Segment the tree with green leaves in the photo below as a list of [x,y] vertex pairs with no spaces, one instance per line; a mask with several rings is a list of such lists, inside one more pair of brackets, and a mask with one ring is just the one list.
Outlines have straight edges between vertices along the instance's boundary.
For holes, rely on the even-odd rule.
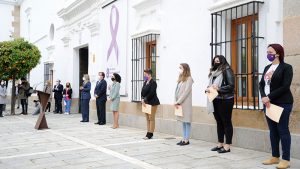
[[15,113],[15,96],[16,90],[15,83],[16,79],[19,79],[26,76],[30,71],[38,65],[40,60],[41,56],[39,49],[34,45],[23,39],[16,39],[12,41],[8,41],[0,42],[0,79],[8,80],[12,80],[12,86],[11,109],[11,114],[14,115]]

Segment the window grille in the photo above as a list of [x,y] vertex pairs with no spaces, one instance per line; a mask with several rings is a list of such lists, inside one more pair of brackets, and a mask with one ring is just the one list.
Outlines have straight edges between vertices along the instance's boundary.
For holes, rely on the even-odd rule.
[[152,79],[157,80],[156,76],[156,72],[157,52],[157,47],[156,45],[159,34],[149,34],[147,35],[135,38],[132,39],[132,98],[132,102],[137,102],[141,101],[141,91],[143,84],[144,80],[143,79],[143,71],[150,68],[152,71]]
[[257,1],[251,1],[251,2],[243,4],[227,9],[215,12],[211,14],[211,60],[216,55],[224,55],[230,64],[235,74],[235,103],[234,108],[243,109],[260,109],[261,107],[259,92],[259,81],[262,73],[259,73],[259,43],[264,38],[259,35],[259,22],[258,18],[259,9],[263,2]]

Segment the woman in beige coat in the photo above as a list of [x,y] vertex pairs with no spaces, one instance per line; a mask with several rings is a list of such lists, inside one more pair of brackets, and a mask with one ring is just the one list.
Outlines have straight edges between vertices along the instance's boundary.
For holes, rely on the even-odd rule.
[[180,105],[182,108],[183,116],[177,116],[177,120],[182,122],[183,124],[183,139],[176,145],[181,145],[181,146],[189,144],[189,140],[191,127],[192,117],[192,91],[193,79],[192,79],[189,65],[185,63],[181,63],[179,67],[179,76],[177,85],[175,93],[175,106],[177,109]]

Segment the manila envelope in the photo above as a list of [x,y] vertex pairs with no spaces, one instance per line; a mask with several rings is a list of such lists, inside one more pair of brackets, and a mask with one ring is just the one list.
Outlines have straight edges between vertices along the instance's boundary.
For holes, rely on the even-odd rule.
[[210,92],[206,92],[209,102],[212,102],[218,95],[218,94],[217,90],[212,87],[207,88],[211,91]]
[[148,104],[142,104],[142,112],[144,113],[151,114],[151,112],[152,106]]
[[272,120],[278,123],[279,123],[280,118],[282,113],[284,109],[282,107],[272,104],[271,103],[269,108],[266,108],[266,115]]
[[178,116],[182,117],[183,115],[182,106],[178,106],[178,107],[177,109],[175,105],[175,115]]

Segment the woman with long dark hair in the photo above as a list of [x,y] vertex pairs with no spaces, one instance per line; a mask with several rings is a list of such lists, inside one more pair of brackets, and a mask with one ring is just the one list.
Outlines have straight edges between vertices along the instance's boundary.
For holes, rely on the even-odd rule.
[[[217,125],[218,145],[210,150],[212,151],[216,151],[219,153],[225,153],[230,152],[230,146],[232,143],[233,130],[232,119],[232,113],[234,102],[234,92],[235,80],[233,72],[225,57],[222,55],[218,55],[213,58],[212,65],[209,75],[209,86],[207,87],[212,87],[218,91],[218,95],[213,101],[213,109],[212,111],[214,115]],[[224,134],[227,142],[224,143]],[[209,89],[206,89],[206,92],[210,92]]]

